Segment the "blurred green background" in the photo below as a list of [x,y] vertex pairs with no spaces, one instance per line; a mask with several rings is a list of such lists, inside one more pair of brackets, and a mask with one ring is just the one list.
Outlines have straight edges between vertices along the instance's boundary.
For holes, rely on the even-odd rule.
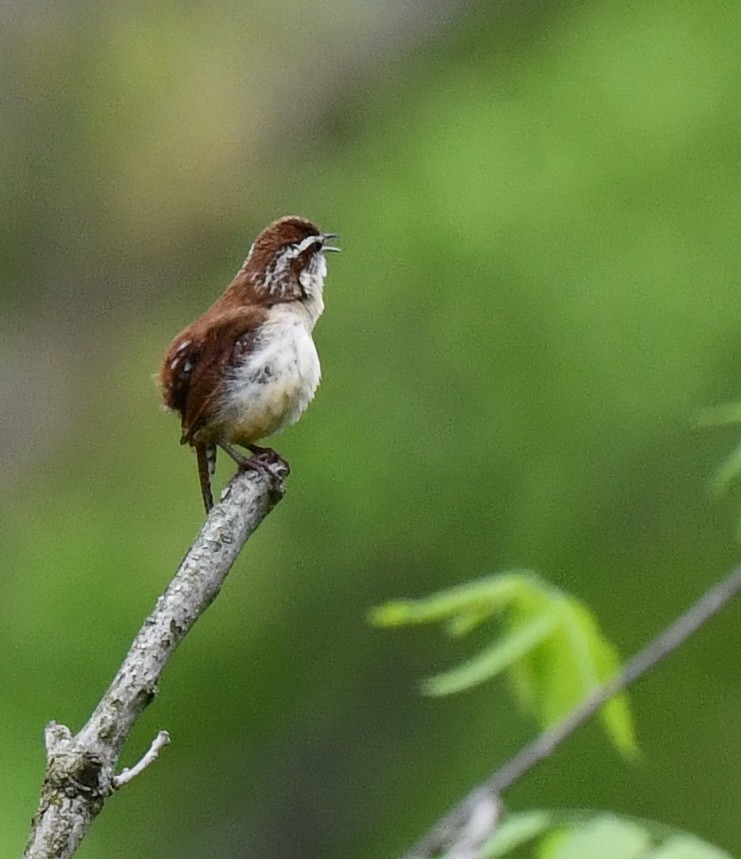
[[[316,331],[325,380],[305,419],[275,443],[294,466],[287,496],[246,548],[222,594],[179,651],[124,753],[123,765],[134,763],[161,727],[174,737],[159,763],[112,800],[78,853],[82,857],[391,857],[402,851],[456,798],[519,748],[536,728],[516,712],[506,686],[494,684],[442,701],[419,697],[414,682],[470,653],[476,642],[445,643],[436,629],[378,631],[366,624],[367,608],[390,597],[419,595],[499,569],[530,566],[586,600],[627,657],[736,561],[735,506],[709,500],[707,481],[736,439],[735,430],[694,430],[697,409],[741,397],[741,51],[741,5],[734,1],[626,3],[329,2],[57,4],[11,0],[0,13],[0,411],[2,512],[0,602],[0,854],[20,854],[43,776],[42,726],[52,717],[76,729],[84,722],[203,520],[193,456],[178,446],[177,420],[161,413],[152,375],[170,338],[208,305],[231,279],[258,230],[280,214],[299,213],[342,235],[343,254],[330,258],[326,312]],[[622,763],[593,725],[509,793],[511,807],[606,807],[683,826],[741,856],[741,684],[737,607],[732,607],[632,693],[644,761],[635,767]]]

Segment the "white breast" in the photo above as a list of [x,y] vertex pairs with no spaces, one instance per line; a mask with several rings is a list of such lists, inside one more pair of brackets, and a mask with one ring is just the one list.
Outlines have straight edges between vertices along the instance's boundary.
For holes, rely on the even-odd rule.
[[274,434],[296,422],[313,398],[321,377],[319,358],[311,335],[314,319],[300,303],[274,306],[262,328],[257,347],[233,371],[227,385],[221,413],[228,442],[247,445]]

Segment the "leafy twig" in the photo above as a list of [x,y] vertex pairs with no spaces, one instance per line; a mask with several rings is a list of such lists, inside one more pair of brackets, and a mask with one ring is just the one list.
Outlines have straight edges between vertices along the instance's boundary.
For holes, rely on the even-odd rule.
[[[546,759],[609,700],[653,668],[682,644],[741,591],[741,566],[708,591],[625,665],[621,672],[612,680],[599,687],[567,716],[552,728],[544,732],[473,790],[437,823],[404,855],[403,859],[425,859],[445,851],[455,854],[462,837],[470,844],[469,818],[479,808],[481,797],[488,797],[490,802],[499,802],[500,795],[537,765]],[[495,817],[488,832],[478,831],[478,849],[495,831],[497,821]],[[472,857],[478,854],[469,852]]]

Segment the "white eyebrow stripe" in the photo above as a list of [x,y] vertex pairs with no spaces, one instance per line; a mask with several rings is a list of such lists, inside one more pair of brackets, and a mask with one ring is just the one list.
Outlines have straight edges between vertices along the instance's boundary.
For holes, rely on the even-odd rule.
[[322,236],[318,235],[310,235],[299,243],[296,247],[296,255],[300,255],[314,243],[321,243],[323,240]]

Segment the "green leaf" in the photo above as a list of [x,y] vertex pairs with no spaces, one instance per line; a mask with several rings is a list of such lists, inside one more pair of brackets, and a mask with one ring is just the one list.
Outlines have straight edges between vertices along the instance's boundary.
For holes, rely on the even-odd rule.
[[537,855],[538,859],[551,859],[561,847],[565,840],[570,837],[570,830],[562,828],[553,828],[550,832],[546,833],[537,846]]
[[496,676],[522,658],[546,637],[552,633],[556,620],[553,616],[543,615],[527,623],[522,624],[495,641],[481,653],[451,670],[422,681],[421,688],[427,695],[441,696],[462,691]]
[[[581,644],[583,651],[580,665],[583,675],[586,696],[596,681],[601,684],[613,678],[619,672],[621,665],[617,650],[601,633],[593,616],[582,603],[572,598],[567,598],[573,613],[569,627],[574,635],[578,630],[582,638]],[[639,754],[633,723],[626,694],[622,693],[610,699],[600,710],[600,717],[607,732],[620,751],[628,757],[636,758]]]
[[[519,701],[545,729],[562,718],[582,701],[594,689],[615,675],[621,667],[617,651],[601,632],[593,615],[582,602],[547,583],[530,571],[508,571],[422,598],[388,602],[371,612],[371,621],[377,625],[390,626],[439,622],[450,636],[462,636],[489,620],[496,623],[497,633],[488,647],[456,667],[422,682],[422,689],[427,694],[439,696],[460,692],[506,672]],[[608,736],[619,751],[626,756],[637,756],[637,746],[627,697],[623,694],[612,699],[601,709],[600,717]]]
[[495,610],[506,608],[516,596],[522,585],[522,581],[534,575],[527,571],[516,571],[468,583],[422,598],[390,601],[371,610],[369,618],[374,625],[388,627],[427,623],[452,619],[463,629],[472,629],[471,620],[475,618],[475,624],[492,615]]
[[673,836],[659,847],[649,853],[645,859],[731,859],[730,855],[719,848],[704,842],[692,835],[681,833]]
[[565,837],[555,844],[555,849],[543,855],[543,859],[603,859],[646,859],[647,851],[651,845],[651,838],[646,831],[631,821],[622,820],[612,816],[601,816],[583,825],[576,827]]
[[539,836],[551,826],[551,817],[549,813],[544,811],[534,811],[508,815],[499,826],[495,834],[481,850],[481,859],[498,859]]
[[[612,678],[619,671],[620,663],[615,648],[602,635],[593,616],[581,602],[558,591],[551,596],[554,608],[558,612],[559,622],[552,635],[513,666],[512,678],[521,699],[529,704],[542,726],[547,727],[562,718],[599,685]],[[623,755],[637,757],[638,749],[626,694],[621,694],[608,701],[600,711],[600,717],[609,737]]]
[[501,859],[526,844],[537,840],[534,848],[539,859],[666,859],[732,859],[728,853],[699,839],[695,836],[654,821],[617,815],[610,812],[558,809],[508,813],[495,833],[481,850],[481,859]]

